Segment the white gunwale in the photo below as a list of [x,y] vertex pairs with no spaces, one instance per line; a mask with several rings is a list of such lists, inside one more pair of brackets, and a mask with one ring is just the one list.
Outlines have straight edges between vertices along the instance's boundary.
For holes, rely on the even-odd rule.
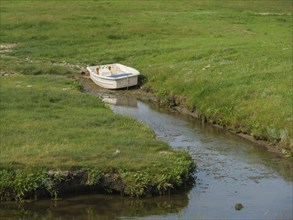
[[90,77],[94,83],[101,87],[109,89],[115,89],[126,88],[137,85],[138,81],[138,75],[140,75],[139,71],[131,67],[130,67],[117,63],[113,64],[111,64],[92,66],[86,67],[90,74]]

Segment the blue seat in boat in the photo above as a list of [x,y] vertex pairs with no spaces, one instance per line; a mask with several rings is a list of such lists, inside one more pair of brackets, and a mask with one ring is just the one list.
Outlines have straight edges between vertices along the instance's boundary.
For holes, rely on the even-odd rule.
[[122,74],[120,74],[108,76],[109,77],[113,78],[117,78],[125,76],[128,76],[132,74],[124,73]]

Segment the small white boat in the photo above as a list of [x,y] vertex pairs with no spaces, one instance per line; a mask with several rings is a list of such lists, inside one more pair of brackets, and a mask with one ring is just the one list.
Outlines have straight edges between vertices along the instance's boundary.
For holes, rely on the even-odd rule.
[[88,70],[90,74],[90,78],[92,79],[94,83],[101,87],[109,89],[115,89],[126,88],[137,85],[138,81],[138,76],[140,73],[139,71],[133,68],[121,64],[115,63],[117,64],[111,64],[95,66],[91,66],[87,67],[87,71]]

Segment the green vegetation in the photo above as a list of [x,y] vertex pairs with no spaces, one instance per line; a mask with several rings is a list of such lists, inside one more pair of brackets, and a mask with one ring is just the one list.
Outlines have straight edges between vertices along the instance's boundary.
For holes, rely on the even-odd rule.
[[[238,132],[248,133],[259,139],[269,140],[270,142],[280,144],[292,150],[293,143],[292,118],[292,89],[293,85],[292,66],[292,0],[268,0],[242,1],[210,0],[188,1],[98,1],[1,1],[1,44],[16,44],[16,48],[1,57],[1,70],[12,70],[27,74],[56,73],[55,68],[62,68],[61,74],[70,74],[69,65],[57,66],[63,63],[81,66],[96,64],[119,62],[132,66],[140,70],[145,78],[143,88],[155,92],[162,102],[173,102],[188,106],[190,110],[196,111],[199,116],[212,123],[216,123]],[[50,62],[56,63],[53,67]]]
[[167,144],[156,140],[153,132],[149,128],[133,119],[113,114],[111,110],[95,97],[80,92],[78,84],[73,80],[63,76],[49,75],[42,75],[38,76],[12,76],[0,78],[1,85],[0,102],[1,100],[0,166],[2,170],[0,174],[0,194],[4,195],[11,189],[15,190],[16,198],[20,198],[32,190],[45,189],[53,195],[56,191],[54,182],[60,175],[55,176],[52,180],[48,174],[48,170],[59,171],[78,171],[82,170],[87,174],[86,185],[97,185],[104,174],[113,173],[127,185],[121,193],[138,196],[146,194],[149,185],[156,187],[158,192],[163,192],[177,186],[181,186],[187,179],[193,167],[192,159],[187,153],[171,150]]
[[[41,167],[55,169],[94,169],[99,173],[114,169],[117,175],[133,185],[129,192],[133,194],[141,194],[135,183],[149,184],[151,180],[143,173],[138,175],[129,175],[128,171],[158,172],[158,179],[169,179],[156,186],[166,188],[178,178],[178,171],[173,175],[173,165],[178,166],[176,158],[183,161],[179,167],[180,173],[190,161],[186,154],[175,152],[171,154],[157,154],[161,151],[170,151],[166,145],[154,140],[153,133],[136,121],[123,117],[114,115],[97,100],[76,90],[78,86],[71,78],[80,68],[88,65],[119,62],[139,69],[143,75],[142,89],[156,93],[161,102],[184,105],[199,115],[203,120],[218,124],[234,131],[246,133],[282,146],[292,152],[293,145],[292,114],[293,99],[292,52],[292,0],[273,0],[237,1],[220,0],[174,1],[161,0],[153,1],[47,1],[1,1],[0,11],[1,17],[1,75],[8,73],[15,72],[30,76],[1,77],[1,166],[30,167],[36,164]],[[160,174],[171,172],[171,176],[165,177]],[[120,150],[121,154],[114,156],[115,151]],[[134,137],[133,130],[138,131]]]

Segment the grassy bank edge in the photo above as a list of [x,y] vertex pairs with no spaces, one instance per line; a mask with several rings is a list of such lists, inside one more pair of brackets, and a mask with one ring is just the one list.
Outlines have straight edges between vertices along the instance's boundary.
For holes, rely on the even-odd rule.
[[206,113],[197,111],[197,107],[188,105],[185,101],[188,97],[183,97],[172,94],[167,93],[162,96],[162,94],[152,88],[142,88],[143,92],[147,93],[152,94],[153,98],[148,100],[155,102],[164,107],[177,111],[182,114],[188,115],[194,118],[199,120],[203,123],[206,123],[212,126],[220,128],[249,141],[265,147],[271,152],[272,152],[284,155],[284,157],[293,157],[293,146],[289,142],[283,143],[278,140],[277,139],[273,140],[268,137],[264,136],[259,136],[255,134],[251,133],[249,129],[245,131],[240,131],[236,128],[230,127],[230,121],[225,121],[220,118],[215,118],[210,116]]
[[50,170],[47,168],[37,166],[25,169],[16,169],[11,166],[10,168],[0,169],[0,195],[1,201],[9,201],[13,200],[17,201],[42,199],[45,198],[58,199],[63,196],[69,195],[94,193],[115,194],[119,194],[123,196],[140,197],[162,195],[168,193],[190,189],[194,182],[194,178],[193,174],[195,169],[195,164],[190,156],[182,152],[179,159],[182,163],[176,167],[176,171],[172,172],[161,174],[161,178],[153,178],[154,174],[144,170],[139,172],[123,170],[103,171],[93,168],[95,167],[82,168],[78,170]]

